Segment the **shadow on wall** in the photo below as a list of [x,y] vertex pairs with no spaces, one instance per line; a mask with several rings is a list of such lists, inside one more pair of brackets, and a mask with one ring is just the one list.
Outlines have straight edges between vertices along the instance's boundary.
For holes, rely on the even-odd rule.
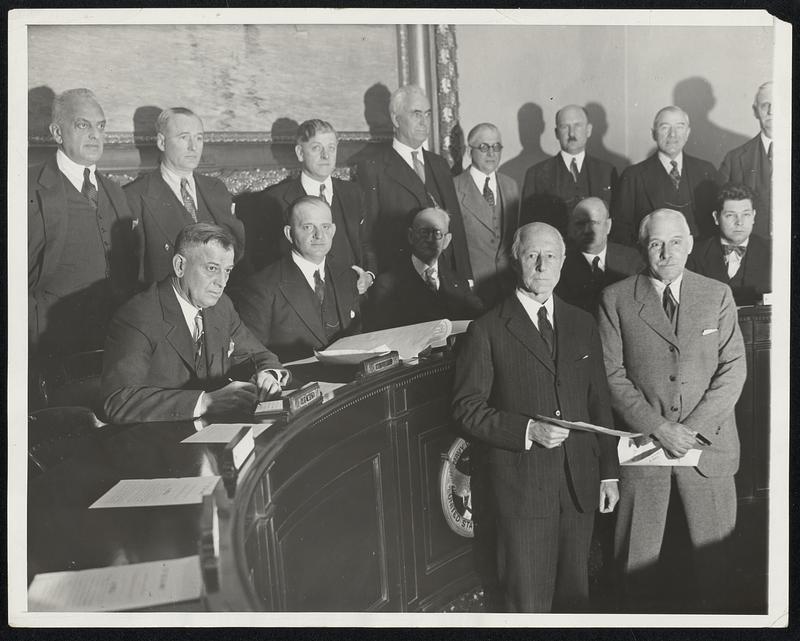
[[525,173],[529,167],[549,157],[541,148],[541,138],[545,128],[542,109],[538,104],[528,102],[524,104],[519,108],[517,116],[519,138],[522,148],[519,154],[501,165],[499,171],[514,179],[521,189],[523,185]]
[[46,86],[40,86],[29,90],[28,95],[28,137],[42,137],[49,139],[50,135],[49,130],[49,126],[51,122],[52,108],[55,96],[54,90]]
[[599,103],[592,102],[585,105],[585,109],[588,115],[588,119],[592,126],[592,133],[587,142],[586,149],[588,154],[613,165],[620,172],[631,164],[631,160],[623,155],[614,152],[608,149],[603,141],[609,127],[605,108]]
[[[703,77],[690,77],[677,83],[673,92],[673,103],[683,109],[689,115],[691,131],[685,150],[688,154],[709,161],[716,166],[719,166],[726,153],[746,142],[750,138],[721,127],[711,121],[709,115],[716,103],[712,85]],[[749,109],[748,105],[730,105],[725,108]]]
[[[379,137],[384,138],[391,137],[393,133],[393,126],[391,121],[389,105],[391,93],[384,83],[375,83],[366,90],[363,97],[364,107],[364,117],[367,124],[370,137],[374,138]],[[383,146],[366,143],[356,147],[347,158],[340,156],[336,163],[341,166],[348,166],[352,169],[375,154]]]
[[288,117],[281,117],[275,120],[271,128],[271,150],[276,163],[281,167],[293,168],[299,164],[294,150],[297,131],[299,124],[296,120]]
[[147,105],[138,107],[135,111],[133,117],[133,130],[135,145],[139,155],[139,175],[156,167],[159,162],[159,151],[155,143],[156,131],[156,121],[162,110],[159,106]]

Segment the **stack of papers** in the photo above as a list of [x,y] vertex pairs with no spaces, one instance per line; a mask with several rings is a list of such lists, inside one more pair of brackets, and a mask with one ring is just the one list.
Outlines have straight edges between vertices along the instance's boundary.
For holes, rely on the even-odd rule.
[[148,507],[200,504],[204,496],[213,492],[219,480],[219,476],[153,479],[126,479],[120,481],[90,506],[90,508],[115,508]]

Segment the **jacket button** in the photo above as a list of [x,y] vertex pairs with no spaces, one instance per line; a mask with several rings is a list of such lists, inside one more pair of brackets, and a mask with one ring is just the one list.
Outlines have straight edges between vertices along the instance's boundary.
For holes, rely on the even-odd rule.
[[165,243],[164,248],[165,251],[169,251],[170,247],[169,243]]
[[555,414],[556,417],[561,417],[561,413],[560,410],[556,410],[554,414]]
[[670,346],[669,349],[670,352],[673,353],[675,352],[675,348],[674,346]]
[[677,406],[673,406],[669,409],[673,412],[675,412],[679,411],[679,408]]
[[676,376],[674,375],[670,375],[669,378],[670,381],[674,382],[676,380]]

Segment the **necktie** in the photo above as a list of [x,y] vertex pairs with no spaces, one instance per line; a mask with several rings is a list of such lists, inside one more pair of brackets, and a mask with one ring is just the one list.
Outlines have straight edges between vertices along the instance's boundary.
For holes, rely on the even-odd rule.
[[570,166],[570,171],[572,175],[574,182],[577,183],[579,178],[579,172],[576,160],[573,156]]
[[548,319],[547,309],[542,305],[538,311],[538,330],[547,347],[550,354],[551,358],[555,358],[555,340],[554,331],[552,326]]
[[194,334],[195,352],[194,354],[196,366],[199,366],[203,351],[203,345],[204,327],[202,310],[199,310],[196,315],[194,320],[195,328]]
[[489,182],[490,184],[490,179],[487,175],[483,190],[483,196],[487,203],[491,206],[495,206],[495,199],[494,194],[490,187]]
[[421,180],[424,185],[426,181],[424,165],[419,158],[419,151],[412,151],[411,154],[415,172]]
[[84,170],[84,179],[81,192],[91,203],[95,210],[98,208],[98,191],[90,179],[90,170],[87,166]]
[[671,170],[669,174],[674,187],[676,190],[680,188],[679,187],[681,176],[678,170],[677,162],[673,160],[670,162],[671,166]]
[[324,183],[320,185],[319,196],[319,197],[327,203],[328,203],[328,200],[325,193],[326,189],[326,185]]
[[674,320],[678,305],[671,291],[670,286],[667,286],[664,291],[662,301],[664,310],[670,322],[674,324]]
[[600,259],[599,255],[595,256],[592,262],[591,266],[592,270],[592,274],[596,276],[602,273],[602,271],[599,264],[600,263]]
[[438,292],[438,278],[434,267],[426,267],[424,274],[424,279],[428,288],[434,292]]
[[314,291],[319,303],[321,308],[324,303],[325,293],[325,289],[324,282],[322,278],[319,270],[314,271]]
[[773,144],[771,141],[768,148],[767,156],[771,163],[772,162],[773,156]]
[[191,215],[193,222],[197,223],[197,212],[194,200],[192,198],[188,185],[188,181],[186,178],[182,178],[180,184],[180,190],[183,204],[187,212]]

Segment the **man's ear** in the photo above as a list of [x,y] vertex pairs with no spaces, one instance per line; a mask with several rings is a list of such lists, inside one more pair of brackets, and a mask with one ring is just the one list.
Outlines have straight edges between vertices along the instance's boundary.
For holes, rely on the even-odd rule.
[[186,262],[185,257],[180,254],[176,253],[172,259],[172,264],[175,275],[182,278],[185,272]]
[[651,136],[654,141],[657,142],[657,133],[656,129],[651,129]]
[[163,133],[158,133],[156,138],[156,142],[157,148],[162,152],[166,151],[165,150],[165,137]]
[[51,135],[57,144],[62,144],[63,140],[61,132],[61,127],[55,123],[51,123],[48,128]]
[[291,231],[291,227],[289,225],[285,225],[283,229],[284,233],[285,236],[291,245],[294,245],[293,242]]
[[452,235],[449,231],[443,236],[442,243],[442,251],[444,251],[449,245],[452,239]]
[[297,144],[294,149],[295,151],[296,156],[299,162],[303,163],[303,150],[301,145]]
[[588,139],[589,138],[591,137],[592,129],[592,124],[590,123],[588,123],[586,129],[587,134],[586,134]]
[[716,225],[719,226],[719,215],[717,211],[713,211],[712,214],[713,219]]

